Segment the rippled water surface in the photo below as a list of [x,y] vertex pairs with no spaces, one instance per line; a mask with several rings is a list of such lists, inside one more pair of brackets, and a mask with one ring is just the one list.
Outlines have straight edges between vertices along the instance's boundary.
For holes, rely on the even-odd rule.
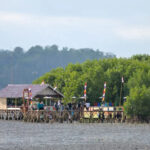
[[38,123],[28,123],[13,121],[8,121],[0,120],[0,150],[96,150],[118,150],[133,150],[150,150],[150,125],[146,124],[99,124],[82,124],[78,123],[68,124],[67,123],[61,124],[56,123],[52,124]]

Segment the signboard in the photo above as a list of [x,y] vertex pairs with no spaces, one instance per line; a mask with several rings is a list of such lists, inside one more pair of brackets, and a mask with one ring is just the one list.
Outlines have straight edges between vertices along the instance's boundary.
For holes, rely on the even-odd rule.
[[23,95],[24,93],[24,98],[27,99],[29,98],[29,93],[28,89],[24,89]]

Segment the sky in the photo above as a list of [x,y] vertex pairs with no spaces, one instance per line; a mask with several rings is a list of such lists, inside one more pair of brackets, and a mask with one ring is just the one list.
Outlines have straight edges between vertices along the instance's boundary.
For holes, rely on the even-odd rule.
[[80,0],[0,0],[0,49],[7,49],[12,50],[18,46],[22,47],[24,50],[28,50],[31,46],[40,45],[44,47],[48,45],[52,45],[54,44],[58,45],[61,50],[62,47],[77,48],[92,48],[96,50],[98,49],[105,52],[111,52],[117,55],[117,57],[129,57],[136,54],[150,54],[150,0]]

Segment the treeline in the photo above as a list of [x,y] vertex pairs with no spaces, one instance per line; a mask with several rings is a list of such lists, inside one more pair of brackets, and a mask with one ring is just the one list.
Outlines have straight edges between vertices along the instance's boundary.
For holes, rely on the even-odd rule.
[[97,59],[110,58],[115,57],[115,55],[110,53],[104,53],[98,50],[88,49],[90,48],[78,49],[72,49],[74,48],[68,49],[67,47],[60,49],[59,49],[57,45],[51,45],[53,46],[48,46],[44,47],[38,46],[31,47],[28,51],[25,52],[21,47],[16,47],[13,51],[5,50],[0,50],[0,88],[1,88],[11,83],[30,83],[37,78],[54,68],[59,67],[59,66],[64,67],[69,63],[75,63],[79,62],[79,63],[83,62],[88,59],[92,60],[93,59]]
[[[64,100],[66,103],[72,101],[74,96],[79,100],[83,96],[84,86],[85,82],[87,82],[87,101],[92,103],[101,101],[100,97],[102,97],[104,86],[104,82],[107,82],[106,96],[105,98],[106,102],[112,102],[116,106],[124,104],[125,112],[132,117],[137,116],[135,117],[141,118],[150,116],[150,60],[150,56],[146,55],[136,55],[131,58],[127,59],[123,58],[119,58],[94,60],[92,61],[88,60],[80,65],[79,63],[73,64],[69,64],[67,67],[54,69],[40,77],[40,78],[34,81],[34,83],[40,83],[44,80],[45,82],[50,84],[55,87],[55,86],[64,94],[65,98]],[[124,81],[122,81],[122,76]]]

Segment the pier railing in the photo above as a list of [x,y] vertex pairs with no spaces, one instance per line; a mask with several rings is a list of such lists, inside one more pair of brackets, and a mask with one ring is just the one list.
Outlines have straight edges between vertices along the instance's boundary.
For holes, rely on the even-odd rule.
[[95,110],[91,111],[87,110],[67,110],[57,111],[39,110],[29,110],[25,112],[23,112],[20,110],[0,110],[0,119],[9,120],[22,120],[26,122],[51,122],[49,123],[57,122],[61,122],[59,123],[66,122],[71,122],[75,121],[82,122],[117,122],[122,122],[126,119],[125,118],[123,111],[105,111]]
[[9,120],[22,120],[23,118],[23,113],[19,110],[0,110],[0,119]]

